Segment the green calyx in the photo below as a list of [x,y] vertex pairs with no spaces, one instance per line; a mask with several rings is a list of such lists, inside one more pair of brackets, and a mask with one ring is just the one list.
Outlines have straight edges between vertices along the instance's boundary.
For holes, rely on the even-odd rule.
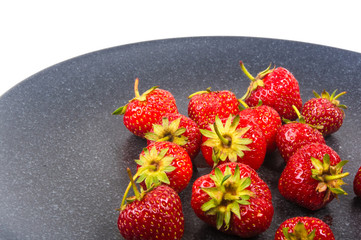
[[323,91],[320,96],[317,92],[313,91],[313,95],[314,94],[316,98],[323,98],[328,100],[333,104],[338,107],[343,109],[347,109],[347,106],[345,105],[340,104],[339,100],[337,100],[338,98],[346,93],[345,91],[340,93],[337,96],[336,93],[337,89],[330,95],[327,91],[323,90]]
[[302,222],[298,222],[295,226],[293,232],[290,233],[288,232],[289,228],[287,227],[283,228],[282,231],[284,235],[287,240],[312,240],[316,237],[315,236],[316,229],[314,229],[309,233]]
[[170,184],[169,178],[166,173],[173,172],[176,168],[173,166],[171,164],[174,158],[170,156],[165,156],[169,149],[167,148],[163,149],[158,152],[155,146],[150,151],[146,148],[143,149],[145,155],[141,154],[139,159],[134,161],[140,166],[138,169],[137,173],[139,176],[136,183],[140,183],[144,181],[147,188],[151,187],[152,184],[156,184],[161,183]]
[[144,135],[147,140],[160,142],[163,141],[167,141],[172,142],[180,146],[184,146],[188,142],[188,138],[183,135],[182,134],[186,132],[186,128],[181,128],[179,127],[181,119],[181,118],[176,119],[169,123],[169,119],[165,116],[162,120],[162,125],[158,124],[153,124],[153,132],[149,132]]
[[244,157],[244,151],[248,151],[252,150],[247,146],[254,141],[248,138],[243,137],[246,132],[251,128],[249,127],[241,128],[237,129],[240,119],[239,115],[234,116],[236,117],[230,116],[229,117],[224,125],[218,116],[216,116],[215,121],[213,125],[211,125],[211,130],[207,130],[203,129],[200,130],[203,135],[208,138],[203,144],[212,148],[213,152],[213,156],[212,157],[215,164],[213,165],[216,166],[219,161],[224,161],[228,158],[232,162],[237,162],[237,157]]
[[211,87],[209,87],[205,90],[196,92],[188,96],[190,97],[188,97],[189,99],[196,95],[207,93],[210,93],[211,91]]
[[315,191],[322,192],[326,192],[324,200],[325,201],[329,200],[330,196],[333,195],[337,198],[338,195],[347,195],[347,193],[340,187],[346,183],[342,179],[350,174],[348,172],[342,173],[343,166],[349,161],[345,160],[338,163],[337,165],[333,166],[330,165],[330,157],[328,154],[324,154],[323,162],[311,156],[311,161],[314,168],[310,171],[312,171],[312,178],[319,181]]
[[250,85],[247,90],[247,91],[243,97],[242,96],[241,100],[244,100],[250,97],[251,93],[257,89],[259,87],[264,87],[264,85],[263,78],[268,74],[274,71],[274,67],[273,69],[269,69],[271,68],[271,63],[268,67],[268,68],[261,72],[256,75],[258,76],[254,77],[252,76],[245,67],[243,62],[241,61],[240,60],[240,65],[243,72],[251,81]]
[[[134,88],[135,98],[134,98],[128,101],[130,102],[135,100],[142,101],[146,101],[146,99],[147,95],[159,87],[157,86],[155,86],[145,92],[141,95],[139,93],[138,87],[139,83],[139,79],[137,77],[135,80]],[[126,111],[128,104],[125,105],[115,110],[112,114],[115,115],[123,115]]]
[[227,166],[223,174],[219,168],[215,168],[214,175],[210,175],[211,179],[215,182],[215,187],[209,188],[202,188],[202,190],[208,194],[211,199],[202,205],[201,208],[207,215],[216,215],[216,226],[219,230],[223,225],[227,230],[229,227],[232,213],[234,214],[239,218],[241,218],[240,209],[240,205],[249,205],[250,203],[248,200],[256,195],[252,191],[247,189],[251,184],[251,179],[248,177],[240,178],[240,173],[239,166],[236,167],[232,175],[230,168]]

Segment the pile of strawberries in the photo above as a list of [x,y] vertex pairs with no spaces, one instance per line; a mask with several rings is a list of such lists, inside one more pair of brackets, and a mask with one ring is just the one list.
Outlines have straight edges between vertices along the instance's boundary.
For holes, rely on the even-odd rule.
[[[258,175],[256,171],[263,163],[266,153],[278,151],[286,163],[278,183],[279,192],[288,200],[302,207],[312,210],[320,209],[339,195],[348,194],[340,187],[346,183],[342,180],[350,173],[343,173],[343,167],[348,161],[342,161],[336,152],[326,144],[324,137],[335,132],[341,127],[345,114],[343,110],[346,106],[340,104],[338,100],[345,92],[336,95],[336,91],[330,94],[324,91],[302,105],[298,81],[287,69],[281,67],[270,69],[271,66],[254,77],[249,73],[241,61],[241,69],[252,82],[243,97],[239,99],[230,91],[213,91],[209,89],[191,94],[188,107],[188,117],[179,113],[173,96],[170,92],[154,87],[140,95],[138,89],[138,78],[134,86],[135,97],[126,105],[116,110],[113,114],[124,115],[124,124],[132,133],[147,140],[147,147],[143,149],[135,163],[138,171],[133,175],[127,168],[130,182],[127,187],[119,210],[118,227],[122,236],[126,239],[181,239],[184,232],[184,219],[181,200],[178,194],[187,187],[192,177],[195,157],[201,152],[206,163],[212,168],[209,173],[195,180],[192,187],[191,206],[197,216],[206,223],[225,233],[245,237],[255,236],[269,229],[274,213],[271,191],[267,185]],[[335,239],[330,227],[319,219],[302,216],[285,220],[275,234],[275,239]],[[355,194],[361,197],[361,166],[354,180]],[[135,196],[128,197],[128,192],[132,188]]]

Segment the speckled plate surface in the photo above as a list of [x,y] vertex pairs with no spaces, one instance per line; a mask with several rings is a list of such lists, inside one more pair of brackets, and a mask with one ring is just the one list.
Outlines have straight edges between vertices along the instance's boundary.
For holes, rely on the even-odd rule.
[[[277,181],[285,165],[278,152],[267,156],[264,163],[258,172],[271,188],[275,213],[269,230],[252,239],[273,239],[277,227],[288,218],[298,216],[312,216],[320,218],[330,225],[337,239],[361,239],[361,200],[355,197],[352,188],[352,181],[361,162],[361,124],[359,118],[361,114],[361,54],[334,48],[304,43],[270,39],[235,37],[202,37],[161,40],[121,46],[91,53],[57,64],[30,77],[3,95],[0,102],[0,239],[122,239],[117,228],[118,208],[127,183],[126,166],[135,169],[135,160],[147,142],[134,136],[124,127],[121,116],[111,116],[113,111],[133,97],[133,84],[136,77],[140,79],[140,92],[144,91],[155,85],[172,92],[176,99],[180,113],[187,115],[188,94],[211,87],[215,90],[231,89],[239,98],[244,94],[249,83],[239,66],[239,60],[244,61],[249,71],[255,74],[264,69],[271,63],[289,69],[299,81],[303,102],[313,97],[312,90],[320,92],[324,89],[331,92],[336,89],[349,92],[340,99],[348,108],[343,127],[336,133],[326,139],[327,144],[337,151],[342,158],[351,161],[343,168],[351,174],[344,180],[348,183],[344,188],[349,195],[340,197],[340,201],[335,200],[319,211],[311,212],[286,201],[277,191]],[[197,218],[190,207],[191,189],[191,185],[181,193],[185,217],[185,230],[184,239],[238,239],[219,232],[208,226]],[[209,172],[209,168],[202,167],[202,154],[195,159],[199,170],[194,173],[192,182],[198,177]]]

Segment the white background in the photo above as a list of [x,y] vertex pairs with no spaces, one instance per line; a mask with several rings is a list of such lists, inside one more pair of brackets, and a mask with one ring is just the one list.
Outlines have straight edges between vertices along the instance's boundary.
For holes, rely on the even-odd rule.
[[87,53],[119,45],[144,41],[168,38],[198,36],[250,36],[283,39],[314,43],[355,51],[361,53],[361,37],[360,30],[361,18],[359,1],[309,0],[298,1],[284,0],[213,1],[209,0],[157,1],[158,0],[139,1],[133,0],[127,1],[57,0],[2,0],[0,4],[0,96],[21,81],[43,69],[65,60]]

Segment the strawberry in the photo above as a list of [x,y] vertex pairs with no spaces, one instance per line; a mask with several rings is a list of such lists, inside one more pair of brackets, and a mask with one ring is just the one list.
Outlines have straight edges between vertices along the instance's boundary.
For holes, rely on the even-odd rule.
[[152,125],[160,120],[164,114],[169,113],[178,113],[176,102],[172,94],[166,90],[158,89],[158,87],[153,87],[140,95],[138,89],[139,79],[138,81],[138,77],[135,81],[134,89],[135,93],[135,98],[131,99],[128,104],[119,108],[113,112],[113,115],[124,115],[124,124],[129,131],[138,136],[144,138],[144,134],[150,131],[152,127]]
[[353,186],[354,192],[357,196],[361,197],[361,166],[355,176],[353,183]]
[[333,233],[329,226],[324,222],[318,218],[310,217],[296,217],[285,220],[279,227],[276,232],[274,240],[295,240],[299,239],[299,240],[303,239],[308,240],[334,240],[335,238]]
[[221,231],[242,237],[250,237],[255,236],[267,230],[271,223],[274,211],[272,203],[272,198],[270,190],[267,185],[252,168],[247,165],[240,163],[224,163],[215,168],[211,173],[200,177],[193,183],[192,191],[191,206],[196,214],[200,219]]
[[[131,184],[135,193],[135,197],[126,198],[129,189],[128,187],[123,199],[117,223],[119,231],[124,238],[128,240],[132,240],[136,239],[140,240],[163,239],[181,239],[184,232],[184,218],[181,201],[179,195],[171,188],[165,185],[158,186],[154,185],[147,190],[139,192],[130,173],[129,168],[128,173],[131,179]],[[125,198],[128,201],[125,204]]]
[[153,184],[161,182],[167,184],[177,192],[181,192],[188,184],[193,174],[193,169],[191,160],[185,149],[174,143],[165,141],[166,142],[154,142],[143,149],[138,160],[134,160],[137,164],[137,170],[136,177],[139,177],[137,182],[148,188]]
[[339,195],[344,195],[348,194],[340,187],[344,184],[342,178],[350,174],[348,173],[342,173],[342,168],[348,161],[342,161],[337,153],[327,145],[318,143],[312,143],[299,149],[289,160],[279,179],[278,188],[280,192],[286,199],[310,210],[318,210],[326,205]]
[[209,165],[214,167],[223,162],[239,162],[247,164],[256,170],[262,165],[266,152],[266,141],[258,125],[248,118],[238,115],[220,119],[217,115],[214,124],[205,129],[200,130],[203,136],[201,150],[206,161]]
[[337,99],[343,95],[347,92],[343,92],[335,96],[337,90],[330,94],[324,90],[321,95],[321,96],[314,91],[313,92],[316,98],[312,98],[305,103],[302,110],[302,114],[304,117],[306,123],[314,125],[320,125],[324,127],[318,130],[325,136],[329,135],[339,130],[343,122],[345,115],[344,111],[342,109],[348,108],[344,105],[341,105]]
[[305,123],[305,121],[303,117],[295,107],[294,109],[299,117],[299,122],[292,122],[286,120],[286,124],[283,125],[278,131],[276,137],[276,144],[279,150],[280,154],[283,158],[287,164],[289,158],[300,148],[305,145],[316,142],[320,143],[325,144],[325,140],[322,134],[317,130],[317,126],[311,126]]
[[232,114],[234,115],[239,112],[239,103],[234,93],[225,90],[223,91],[211,91],[209,87],[207,90],[194,93],[189,96],[190,100],[188,106],[188,115],[191,119],[195,121],[201,129],[208,127],[209,124],[213,124],[214,120],[217,115],[221,118],[225,118]]
[[258,105],[255,107],[248,107],[248,105],[242,101],[242,105],[246,108],[240,112],[239,115],[243,115],[250,118],[256,122],[260,128],[265,138],[267,145],[267,152],[271,152],[275,151],[276,147],[276,135],[278,131],[282,124],[282,121],[277,111],[271,107],[264,105]]
[[302,106],[302,100],[300,95],[299,84],[295,77],[287,69],[280,67],[274,69],[270,69],[270,66],[265,70],[261,72],[254,78],[246,69],[242,61],[240,63],[242,70],[251,81],[251,83],[246,93],[242,98],[249,106],[256,106],[260,100],[266,105],[275,109],[281,117],[291,120],[295,120],[297,116],[293,110],[291,105],[295,105],[300,110]]
[[146,133],[145,137],[148,141],[147,140],[148,145],[156,141],[169,141],[177,144],[181,146],[186,150],[192,160],[198,155],[200,149],[202,136],[200,132],[197,124],[191,119],[185,116],[178,113],[169,113],[164,115],[162,119],[158,123],[153,125],[153,127],[150,132]]

